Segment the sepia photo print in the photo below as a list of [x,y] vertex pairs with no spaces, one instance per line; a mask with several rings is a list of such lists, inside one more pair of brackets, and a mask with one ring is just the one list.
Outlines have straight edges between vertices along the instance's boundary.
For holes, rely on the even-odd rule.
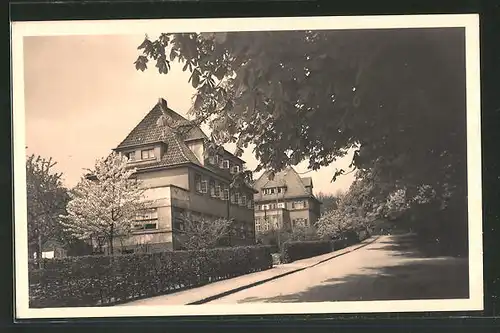
[[483,303],[482,258],[480,105],[479,98],[479,23],[477,15],[340,17],[24,22],[13,23],[13,96],[15,192],[16,317],[21,318],[330,313],[450,311],[482,310]]

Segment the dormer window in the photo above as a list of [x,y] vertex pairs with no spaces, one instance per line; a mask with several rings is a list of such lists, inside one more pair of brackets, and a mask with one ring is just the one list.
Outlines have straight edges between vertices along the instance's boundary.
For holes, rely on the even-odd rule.
[[229,160],[223,160],[222,163],[222,168],[225,169],[229,169],[230,167],[230,165]]
[[131,151],[133,152],[128,152],[124,154],[127,157],[128,161],[135,161],[136,154],[135,151]]
[[144,160],[151,159],[155,158],[154,149],[149,149],[145,150],[142,150],[141,153],[141,159]]
[[238,165],[234,165],[231,169],[231,173],[234,174],[238,174],[236,173],[240,172],[240,166]]

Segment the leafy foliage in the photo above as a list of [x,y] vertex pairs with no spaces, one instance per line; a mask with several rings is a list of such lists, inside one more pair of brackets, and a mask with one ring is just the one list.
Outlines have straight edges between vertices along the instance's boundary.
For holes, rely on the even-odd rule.
[[147,254],[135,254],[112,257],[108,256],[98,256],[70,257],[58,259],[44,260],[42,269],[31,269],[29,273],[30,295],[30,307],[40,308],[52,307],[91,306],[116,303],[142,297],[149,297],[195,287],[208,283],[268,269],[272,267],[272,260],[268,247],[249,246],[245,247],[221,248],[204,251],[171,251]]
[[139,181],[131,177],[135,171],[127,167],[127,158],[114,152],[109,156],[96,161],[94,169],[90,171],[92,175],[83,177],[73,190],[69,194],[71,199],[67,206],[67,215],[63,216],[62,224],[68,232],[78,239],[103,238],[108,242],[109,248],[113,254],[113,238],[130,234],[132,224],[139,210],[146,207],[144,200],[144,190],[140,185]]
[[342,193],[338,193],[337,195],[332,194],[318,193],[315,197],[322,203],[321,206],[321,214],[328,212],[337,208],[338,201],[341,194]]
[[61,180],[62,174],[54,172],[53,167],[57,164],[51,158],[47,159],[33,154],[27,157],[26,164],[27,207],[29,252],[32,254],[34,249],[37,255],[37,258],[41,258],[42,246],[47,240],[53,240],[62,241],[65,235],[59,222],[59,215],[64,213],[66,204],[68,200],[67,190],[63,186]]
[[[179,61],[191,75],[189,81],[196,90],[191,112],[197,120],[210,125],[213,140],[220,144],[231,142],[244,149],[252,144],[259,163],[256,171],[267,169],[277,171],[305,160],[309,162],[309,168],[315,170],[345,156],[350,149],[356,149],[349,171],[359,170],[359,178],[367,178],[367,183],[382,184],[371,189],[369,200],[362,200],[363,212],[373,211],[375,204],[385,202],[389,193],[405,188],[407,198],[415,198],[423,185],[429,185],[438,201],[462,202],[466,194],[465,42],[463,29],[438,28],[434,29],[406,29],[244,32],[185,34],[162,34],[155,40],[146,39],[139,47],[142,53],[135,64],[139,70],[146,70],[149,61],[154,61],[159,73],[167,74],[172,61]],[[453,204],[461,213],[456,216],[466,215],[465,207]],[[347,172],[339,169],[331,180]],[[459,228],[467,227],[461,222]]]
[[294,226],[290,233],[289,239],[292,241],[310,241],[317,240],[318,238],[315,228],[311,226],[307,226],[302,224],[299,224]]
[[338,239],[349,233],[354,233],[358,234],[362,231],[366,232],[370,232],[375,221],[379,218],[383,216],[384,208],[382,193],[386,190],[381,183],[376,182],[372,179],[370,179],[369,174],[365,174],[362,178],[357,178],[350,187],[348,191],[339,195],[335,209],[325,212],[319,219],[316,224],[318,235],[323,238],[329,238]]
[[260,163],[259,168],[276,169],[308,159],[310,168],[317,169],[346,154],[348,148],[360,145],[352,164],[359,169],[370,169],[376,164],[383,166],[384,176],[393,183],[400,181],[417,185],[432,179],[432,183],[463,176],[464,150],[464,79],[463,32],[459,29],[402,29],[396,30],[308,31],[180,34],[161,34],[157,40],[146,39],[139,47],[143,53],[136,62],[141,70],[146,69],[148,61],[153,60],[160,73],[168,73],[171,61],[180,61],[191,74],[189,81],[197,91],[191,112],[198,118],[208,122],[216,138],[222,142],[236,142],[240,148],[253,144]]

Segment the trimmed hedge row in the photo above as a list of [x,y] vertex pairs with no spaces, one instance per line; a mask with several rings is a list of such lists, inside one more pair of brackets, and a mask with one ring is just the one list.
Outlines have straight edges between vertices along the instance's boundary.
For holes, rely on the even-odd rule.
[[353,233],[343,238],[330,241],[299,241],[287,242],[283,244],[283,248],[281,254],[282,263],[289,263],[298,260],[308,258],[319,255],[342,249],[361,242],[371,236],[366,232],[363,232],[358,235]]
[[212,282],[272,268],[270,248],[266,246],[247,246],[245,247],[221,248],[202,251],[174,251],[146,254],[135,254],[116,256],[89,256],[42,260],[42,269],[30,269],[29,279],[30,285],[30,308],[109,305],[134,299],[158,295],[199,286]]
[[293,241],[291,242],[287,242],[283,244],[282,255],[282,259],[284,263],[287,263],[302,259],[307,258],[331,252],[333,249],[333,245],[331,241]]

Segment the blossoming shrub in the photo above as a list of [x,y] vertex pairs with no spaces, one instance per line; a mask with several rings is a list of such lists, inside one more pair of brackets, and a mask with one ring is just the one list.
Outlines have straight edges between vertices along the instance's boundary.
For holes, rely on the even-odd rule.
[[134,299],[153,296],[203,285],[212,282],[272,268],[270,248],[266,246],[247,246],[245,247],[222,248],[199,251],[175,251],[147,254],[134,254],[118,256],[93,256],[60,258],[43,260],[41,269],[30,269],[29,279],[30,289],[30,308],[108,305]]
[[283,243],[282,258],[283,262],[287,263],[302,259],[311,257],[331,252],[333,249],[332,242],[328,241],[294,241],[290,242]]

